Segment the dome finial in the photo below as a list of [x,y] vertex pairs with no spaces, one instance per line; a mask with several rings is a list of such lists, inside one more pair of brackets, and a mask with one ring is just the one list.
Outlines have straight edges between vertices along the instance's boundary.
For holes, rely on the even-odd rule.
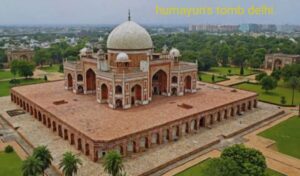
[[131,21],[131,18],[130,9],[128,9],[128,21]]

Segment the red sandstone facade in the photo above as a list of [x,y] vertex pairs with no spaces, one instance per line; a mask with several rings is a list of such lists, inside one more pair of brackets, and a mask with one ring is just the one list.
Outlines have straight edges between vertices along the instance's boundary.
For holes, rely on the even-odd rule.
[[48,128],[61,137],[69,141],[70,145],[74,145],[79,150],[93,160],[96,161],[104,155],[109,150],[118,150],[124,156],[130,155],[132,153],[140,152],[158,145],[174,141],[180,139],[181,136],[193,133],[201,128],[207,128],[214,124],[225,120],[234,118],[243,113],[251,110],[257,106],[256,96],[251,97],[235,102],[223,105],[223,106],[188,116],[176,121],[172,121],[166,124],[150,129],[146,129],[137,133],[124,136],[120,138],[109,141],[95,141],[88,136],[84,135],[79,131],[66,123],[43,108],[33,102],[29,101],[26,97],[13,90],[12,89],[11,100],[33,116]]

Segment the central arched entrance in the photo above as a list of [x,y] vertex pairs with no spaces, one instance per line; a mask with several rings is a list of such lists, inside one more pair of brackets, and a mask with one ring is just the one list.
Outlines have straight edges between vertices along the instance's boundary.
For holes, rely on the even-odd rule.
[[282,61],[280,59],[276,59],[274,62],[274,69],[281,69],[282,67]]
[[87,91],[95,91],[96,89],[96,77],[95,73],[92,69],[88,69],[86,73],[86,85]]
[[131,101],[133,101],[130,103],[135,104],[136,104],[137,101],[141,101],[142,99],[142,90],[141,86],[137,84],[138,85],[134,85],[136,86],[132,87],[131,91],[132,95]]
[[68,87],[69,89],[73,87],[73,80],[71,74],[68,74],[67,78],[68,80]]
[[167,81],[168,81],[166,72],[165,72],[161,70],[160,70],[154,74],[152,78],[152,91],[153,95],[160,95],[167,94]]
[[107,84],[102,84],[101,87],[101,99],[103,100],[107,100],[108,98],[108,89],[106,85]]
[[184,82],[184,90],[187,91],[185,90],[190,90],[192,86],[191,85],[191,75],[190,77],[189,75],[185,77]]

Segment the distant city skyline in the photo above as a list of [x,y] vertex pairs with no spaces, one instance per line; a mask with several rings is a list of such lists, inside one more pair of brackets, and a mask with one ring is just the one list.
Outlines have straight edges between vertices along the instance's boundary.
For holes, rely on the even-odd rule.
[[[128,9],[131,9],[131,15],[133,20],[143,24],[154,25],[177,25],[200,24],[238,24],[251,23],[284,25],[282,24],[300,25],[300,1],[294,0],[250,0],[246,1],[236,0],[153,0],[127,0],[126,2],[121,0],[35,0],[27,0],[23,1],[15,0],[1,0],[0,13],[0,25],[55,25],[88,24],[98,25],[107,24],[117,24],[127,20]],[[239,6],[246,8],[252,5],[259,6],[266,5],[274,8],[275,15],[270,16],[250,16],[246,15],[240,16],[235,15],[227,16],[208,15],[187,17],[174,15],[166,16],[157,15],[155,11],[157,5],[161,7],[210,7],[214,8],[219,6],[234,7]]]

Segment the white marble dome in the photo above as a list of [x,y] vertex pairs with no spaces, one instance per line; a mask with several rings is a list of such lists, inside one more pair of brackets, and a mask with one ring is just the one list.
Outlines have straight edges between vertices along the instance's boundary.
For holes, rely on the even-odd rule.
[[151,38],[148,32],[142,27],[136,23],[132,21],[127,21],[114,28],[114,29],[109,35],[107,41],[107,48],[109,49],[122,50],[135,50],[152,49],[153,47],[153,43]]
[[170,56],[173,57],[180,57],[181,55],[179,50],[175,48],[172,48],[169,53]]
[[129,58],[127,54],[123,52],[122,52],[118,54],[116,60],[116,62],[130,62]]

